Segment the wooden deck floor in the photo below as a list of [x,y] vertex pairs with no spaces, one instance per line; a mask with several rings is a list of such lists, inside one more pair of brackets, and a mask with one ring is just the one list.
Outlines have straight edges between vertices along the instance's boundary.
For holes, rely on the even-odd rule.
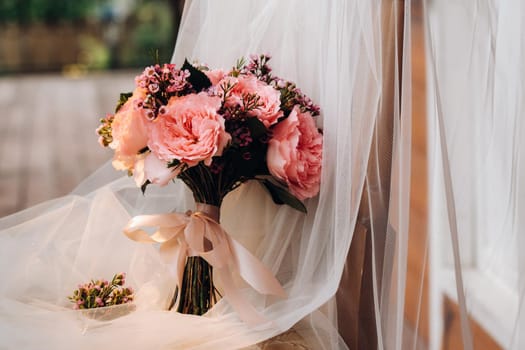
[[21,76],[0,79],[0,110],[2,122],[0,128],[0,217],[10,214],[38,203],[68,193],[83,179],[111,157],[111,152],[98,146],[95,131],[100,117],[113,110],[119,93],[133,89],[133,78],[136,72],[118,72],[112,73],[90,75],[76,79],[68,79],[59,75]]

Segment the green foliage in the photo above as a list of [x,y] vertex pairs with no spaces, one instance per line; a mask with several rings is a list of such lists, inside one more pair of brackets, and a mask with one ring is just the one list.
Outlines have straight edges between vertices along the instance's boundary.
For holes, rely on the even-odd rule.
[[145,152],[149,151],[149,147],[147,146],[144,147],[137,152],[139,155],[142,154],[147,153]]
[[265,179],[260,181],[269,192],[273,200],[277,204],[285,204],[297,210],[306,214],[307,212],[306,208],[302,202],[290,193],[285,189],[278,185],[270,181]]
[[120,96],[119,100],[116,107],[115,112],[118,112],[120,109],[127,101],[132,95],[134,93],[130,92],[128,93],[121,93]]
[[268,132],[264,124],[257,118],[246,118],[245,122],[247,127],[250,129],[250,132],[253,139],[259,139],[268,133]]
[[84,0],[56,0],[52,1],[46,0],[0,0],[0,23],[4,23],[15,22],[24,24],[31,22],[35,22],[56,23],[65,21],[70,22],[77,21],[86,18],[97,3],[96,1]]
[[201,71],[196,68],[192,65],[186,60],[180,70],[188,70],[190,74],[187,80],[189,81],[194,89],[199,92],[211,86],[212,84],[208,77]]
[[111,58],[111,53],[109,48],[105,44],[103,40],[97,38],[96,36],[83,34],[77,36],[78,38],[78,44],[80,49],[79,62],[85,65],[89,69],[103,69],[107,68],[110,64]]
[[123,66],[147,66],[152,64],[152,50],[158,50],[158,57],[153,61],[164,62],[169,62],[173,51],[175,34],[174,23],[180,19],[176,18],[172,18],[172,12],[169,1],[137,1],[137,6],[131,15],[126,21],[126,31],[122,34],[124,38],[122,44],[119,48],[119,53],[118,63]]
[[151,184],[150,180],[146,180],[144,184],[141,187],[141,191],[144,196],[147,186]]

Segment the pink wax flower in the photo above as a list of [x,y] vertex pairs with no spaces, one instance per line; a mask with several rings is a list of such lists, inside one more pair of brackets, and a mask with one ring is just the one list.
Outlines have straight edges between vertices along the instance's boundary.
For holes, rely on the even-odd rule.
[[192,166],[196,165],[203,160],[206,165],[210,166],[213,156],[220,156],[232,137],[225,131],[224,118],[216,112],[221,106],[221,98],[214,96],[208,96],[205,92],[178,97],[172,97],[166,106],[166,113],[158,116],[151,124],[149,131],[149,139],[148,146],[158,159],[168,162],[175,159]]
[[145,114],[145,110],[136,106],[139,100],[144,99],[146,95],[146,91],[138,87],[126,102],[115,115],[111,125],[112,129],[112,135],[113,141],[109,145],[115,152],[112,165],[118,170],[129,170],[133,168],[138,158],[137,153],[147,145],[148,135],[147,131],[148,125],[148,121]]
[[286,182],[292,194],[301,200],[315,196],[319,192],[322,157],[322,135],[320,134],[310,113],[301,113],[297,105],[295,106],[287,119],[278,124],[273,130],[273,136],[269,142],[267,157],[268,168],[273,176]]
[[267,128],[276,123],[277,123],[278,119],[284,115],[280,107],[280,92],[254,76],[250,75],[243,76],[237,78],[227,77],[219,84],[227,84],[234,85],[226,102],[227,105],[242,105],[243,95],[250,94],[256,94],[259,98],[259,107],[249,111],[248,116],[257,117]]

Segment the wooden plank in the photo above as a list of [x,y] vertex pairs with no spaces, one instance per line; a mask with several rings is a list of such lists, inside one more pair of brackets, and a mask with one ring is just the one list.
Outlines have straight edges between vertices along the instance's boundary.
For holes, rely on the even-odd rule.
[[69,193],[78,183],[112,157],[112,151],[99,147],[95,131],[99,119],[107,112],[112,112],[120,92],[133,90],[135,72],[126,71],[95,74],[76,79],[68,79],[59,75],[19,76],[0,79],[0,108],[4,122],[0,128],[0,217],[10,214],[43,201]]
[[[428,168],[427,145],[426,96],[426,79],[424,30],[421,1],[413,1],[412,5],[411,22],[412,30],[411,37],[412,45],[411,49],[412,71],[412,144],[410,219],[407,259],[407,275],[405,297],[405,315],[407,323],[415,334],[411,335],[416,342],[426,345],[429,340],[429,304],[428,253],[426,257],[428,240]],[[406,344],[406,348],[412,348],[414,340]]]
[[[16,90],[12,87],[10,78],[0,81],[0,105],[5,106],[2,110],[2,127],[0,127],[0,212],[11,212],[15,211],[18,200],[18,183],[20,179],[18,171],[19,169],[19,156],[14,148],[18,145],[13,142],[13,135],[16,129],[16,124],[19,123],[20,111],[15,109],[15,104]],[[8,110],[12,112],[8,115],[4,112]]]
[[367,233],[366,227],[358,223],[356,226],[345,266],[339,288],[336,295],[337,300],[339,332],[347,345],[350,349],[359,349],[359,338],[361,323],[359,315],[362,286],[363,269],[365,256]]
[[8,80],[7,86],[3,85],[2,87],[4,91],[1,95],[5,97],[9,95],[9,98],[1,99],[3,103],[10,107],[8,116],[4,114],[3,118],[6,122],[2,129],[0,164],[0,179],[3,183],[0,187],[1,208],[5,210],[9,210],[13,212],[19,210],[24,206],[27,196],[26,186],[27,182],[27,155],[30,148],[32,140],[30,131],[31,127],[28,116],[22,103],[23,97],[19,88],[10,84],[13,80]]
[[[462,350],[463,346],[460,321],[459,308],[457,304],[446,296],[444,302],[443,309],[445,321],[444,329],[443,342],[442,346],[443,350]],[[504,350],[496,342],[476,321],[471,318],[469,318],[471,328],[473,335],[474,349],[493,350]]]
[[28,175],[28,180],[26,185],[27,197],[24,208],[51,198],[55,195],[54,174],[56,169],[55,160],[57,156],[51,146],[52,140],[60,136],[56,135],[57,123],[54,119],[53,111],[54,97],[54,85],[45,83],[47,80],[26,78],[20,82],[20,87],[24,95],[29,96],[30,103],[23,105],[24,110],[30,117],[32,125],[32,130],[28,130],[31,134],[31,147],[28,154],[28,162],[27,167]]
[[[339,326],[344,340],[351,349],[365,349],[372,350],[377,348],[377,334],[375,318],[375,311],[377,307],[385,308],[389,305],[375,305],[373,298],[373,283],[381,291],[384,276],[388,280],[395,257],[386,250],[388,227],[393,146],[393,132],[395,121],[399,116],[395,108],[399,105],[396,101],[401,83],[394,78],[402,76],[401,66],[403,51],[404,13],[404,1],[400,0],[382,1],[381,8],[383,33],[381,45],[382,53],[382,84],[381,99],[378,114],[376,121],[368,165],[365,189],[371,189],[363,191],[357,222],[365,227],[366,237],[361,241],[359,236],[362,231],[355,231],[351,247],[345,267],[344,276],[352,263],[358,265],[352,269],[360,268],[360,272],[349,275],[354,277],[353,284],[360,287],[359,297],[354,299],[355,306],[341,309],[344,304],[345,288],[347,293],[351,293],[350,283],[346,281],[340,285],[337,296],[338,308],[338,314],[350,310],[358,310],[358,314],[351,316],[356,318],[358,332],[355,335],[355,326],[347,331],[348,324],[339,320]],[[372,227],[374,231],[375,249],[375,263],[377,274],[375,282],[372,273],[373,259],[371,239],[371,233]],[[359,240],[361,250],[352,249],[355,240]],[[359,254],[355,258],[352,254]]]

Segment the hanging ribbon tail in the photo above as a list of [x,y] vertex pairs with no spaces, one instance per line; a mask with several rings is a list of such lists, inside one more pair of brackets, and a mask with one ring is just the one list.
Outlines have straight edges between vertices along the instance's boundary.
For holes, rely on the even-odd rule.
[[255,307],[247,301],[245,297],[235,285],[232,276],[230,268],[221,268],[216,270],[216,275],[218,279],[223,287],[224,297],[229,303],[243,321],[252,326],[256,326],[269,321],[265,317],[261,315]]
[[[239,243],[227,235],[228,245],[230,248],[233,266],[248,284],[261,294],[274,295],[285,298],[287,297],[286,293],[278,281],[268,268]],[[218,269],[217,274],[221,282],[224,290],[224,296],[243,321],[253,326],[259,325],[268,321],[265,317],[260,314],[254,306],[249,303],[239,289],[235,287],[230,266]]]
[[251,325],[257,325],[268,322],[245,297],[235,285],[232,274],[233,270],[238,271],[241,277],[253,288],[257,291],[262,294],[274,295],[282,297],[286,297],[286,293],[278,281],[267,267],[243,246],[226,233],[218,223],[208,217],[196,214],[194,217],[199,218],[204,224],[204,237],[212,243],[213,249],[199,254],[204,258],[216,269],[216,275],[220,281],[224,292],[224,296],[242,320]]
[[210,240],[214,248],[210,251],[199,254],[215,267],[221,268],[226,264],[232,264],[246,282],[257,291],[262,294],[273,295],[285,298],[287,297],[286,293],[271,271],[258,259],[242,245],[225,232],[221,226],[213,220],[205,216],[199,216],[195,213],[194,217],[199,217],[205,224],[204,231],[204,238]]
[[238,269],[241,276],[245,281],[257,291],[262,294],[273,295],[283,298],[287,297],[286,292],[270,270],[248,250],[238,242],[228,236],[235,260],[236,258],[235,264]]

